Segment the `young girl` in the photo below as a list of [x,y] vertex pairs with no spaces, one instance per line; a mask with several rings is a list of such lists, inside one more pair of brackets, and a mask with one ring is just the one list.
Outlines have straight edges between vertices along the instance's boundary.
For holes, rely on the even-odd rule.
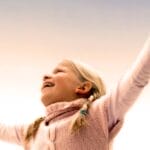
[[93,71],[82,64],[68,60],[65,60],[58,64],[51,74],[43,77],[43,84],[41,89],[42,95],[41,100],[46,109],[46,116],[39,118],[29,125],[15,126],[12,127],[0,124],[0,139],[10,142],[18,144],[23,146],[25,150],[110,150],[114,138],[122,126],[125,114],[135,101],[142,90],[149,80],[150,76],[150,39],[148,41],[130,70],[119,80],[116,88],[114,88],[111,92],[106,94],[105,87],[100,77]]

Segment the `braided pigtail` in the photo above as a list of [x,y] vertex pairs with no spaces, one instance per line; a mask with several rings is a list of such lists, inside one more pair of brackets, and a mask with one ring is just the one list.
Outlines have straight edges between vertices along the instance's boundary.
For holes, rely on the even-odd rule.
[[86,121],[86,117],[88,113],[89,108],[91,104],[96,98],[94,94],[92,95],[88,98],[88,99],[83,105],[81,109],[77,113],[71,124],[71,131],[72,133],[77,131],[78,130],[82,127],[86,125],[87,124]]
[[33,139],[35,137],[41,122],[43,121],[45,117],[41,117],[37,119],[30,125],[29,126],[27,130],[26,136],[25,137],[25,141],[26,143],[30,141],[32,137]]

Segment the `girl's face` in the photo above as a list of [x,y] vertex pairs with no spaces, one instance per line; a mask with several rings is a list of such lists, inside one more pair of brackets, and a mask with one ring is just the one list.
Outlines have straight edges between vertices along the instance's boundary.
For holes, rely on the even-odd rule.
[[79,96],[76,92],[76,88],[80,86],[82,82],[81,81],[79,78],[78,74],[73,69],[70,64],[64,61],[62,61],[62,62],[58,64],[51,74],[52,75],[47,75],[43,77],[43,84],[41,90],[42,95],[41,97],[42,103],[46,106],[47,106],[53,103],[63,101],[71,101],[79,97]]

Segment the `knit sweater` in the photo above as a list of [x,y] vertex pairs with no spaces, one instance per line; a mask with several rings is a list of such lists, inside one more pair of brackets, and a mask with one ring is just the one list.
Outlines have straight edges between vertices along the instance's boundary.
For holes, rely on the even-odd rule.
[[[0,123],[0,139],[9,142],[18,144],[23,146],[25,150],[110,150],[114,138],[119,131],[122,126],[123,120],[126,113],[133,104],[144,87],[148,83],[150,76],[150,40],[149,40],[139,55],[137,59],[133,65],[127,73],[119,80],[117,85],[111,92],[100,98],[94,101],[91,105],[87,116],[86,117],[86,126],[80,128],[78,132],[72,133],[70,131],[70,125],[73,118],[86,100],[82,98],[71,102],[59,102],[49,105],[46,109],[46,119],[40,125],[35,138],[30,140],[26,145],[24,142],[24,136],[29,125],[15,126],[7,126]],[[48,120],[48,124],[44,123]]]

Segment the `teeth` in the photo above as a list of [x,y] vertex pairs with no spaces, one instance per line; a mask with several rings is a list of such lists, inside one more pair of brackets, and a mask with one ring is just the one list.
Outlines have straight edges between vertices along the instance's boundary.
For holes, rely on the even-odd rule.
[[46,87],[51,87],[55,85],[51,83],[47,83],[43,86]]

